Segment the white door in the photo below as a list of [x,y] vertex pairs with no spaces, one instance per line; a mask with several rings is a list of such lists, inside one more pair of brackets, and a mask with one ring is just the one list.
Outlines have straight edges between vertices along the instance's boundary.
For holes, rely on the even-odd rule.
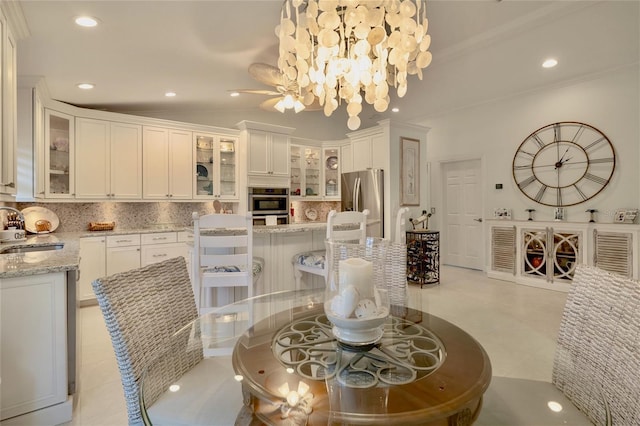
[[482,199],[481,166],[479,160],[468,160],[464,161],[443,163],[443,180],[444,230],[442,237],[442,246],[443,264],[474,269],[482,269],[484,248],[482,228]]

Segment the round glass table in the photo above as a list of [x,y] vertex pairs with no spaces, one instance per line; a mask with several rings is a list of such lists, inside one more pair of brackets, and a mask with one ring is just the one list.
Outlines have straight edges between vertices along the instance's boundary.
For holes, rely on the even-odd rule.
[[473,423],[482,408],[482,396],[491,381],[491,363],[482,346],[467,333],[449,322],[419,310],[394,305],[384,326],[383,337],[374,345],[352,346],[341,343],[335,339],[323,310],[324,291],[310,290],[268,294],[233,304],[214,314],[204,315],[175,334],[166,344],[166,351],[151,358],[140,381],[141,408],[149,423],[212,424],[256,425],[261,424],[321,425],[339,424],[466,425]]

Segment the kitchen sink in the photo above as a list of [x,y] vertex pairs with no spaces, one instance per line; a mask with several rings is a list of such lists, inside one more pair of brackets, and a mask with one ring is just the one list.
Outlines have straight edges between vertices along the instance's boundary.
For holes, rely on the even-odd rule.
[[44,251],[59,250],[64,247],[64,243],[57,243],[53,244],[47,244],[32,246],[14,246],[5,248],[0,250],[0,254],[13,254],[18,253],[37,252]]

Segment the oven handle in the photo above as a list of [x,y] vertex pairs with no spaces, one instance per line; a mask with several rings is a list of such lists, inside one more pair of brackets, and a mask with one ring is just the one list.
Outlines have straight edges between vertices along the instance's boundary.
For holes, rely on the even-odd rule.
[[254,211],[256,210],[252,211],[251,210],[253,217],[260,216],[275,215],[288,216],[288,212],[284,210],[276,211],[270,211],[264,210]]
[[288,195],[266,195],[268,194],[262,195],[258,195],[250,194],[250,198],[263,198],[280,199],[284,199],[288,198]]

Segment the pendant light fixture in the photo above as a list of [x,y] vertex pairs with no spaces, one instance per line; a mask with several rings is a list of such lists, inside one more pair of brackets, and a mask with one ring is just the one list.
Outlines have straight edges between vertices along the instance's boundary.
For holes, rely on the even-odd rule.
[[390,101],[389,90],[393,87],[400,98],[407,93],[407,79],[409,75],[416,75],[422,80],[422,70],[431,63],[432,57],[429,50],[431,38],[427,33],[426,0],[284,0],[280,23],[275,29],[279,40],[279,52],[278,67],[287,78],[297,82],[298,92],[293,95],[294,99],[308,106],[317,98],[326,116],[330,116],[342,102],[346,102],[349,118],[347,123],[349,130],[359,129],[363,100],[372,105],[377,112],[386,112]]

